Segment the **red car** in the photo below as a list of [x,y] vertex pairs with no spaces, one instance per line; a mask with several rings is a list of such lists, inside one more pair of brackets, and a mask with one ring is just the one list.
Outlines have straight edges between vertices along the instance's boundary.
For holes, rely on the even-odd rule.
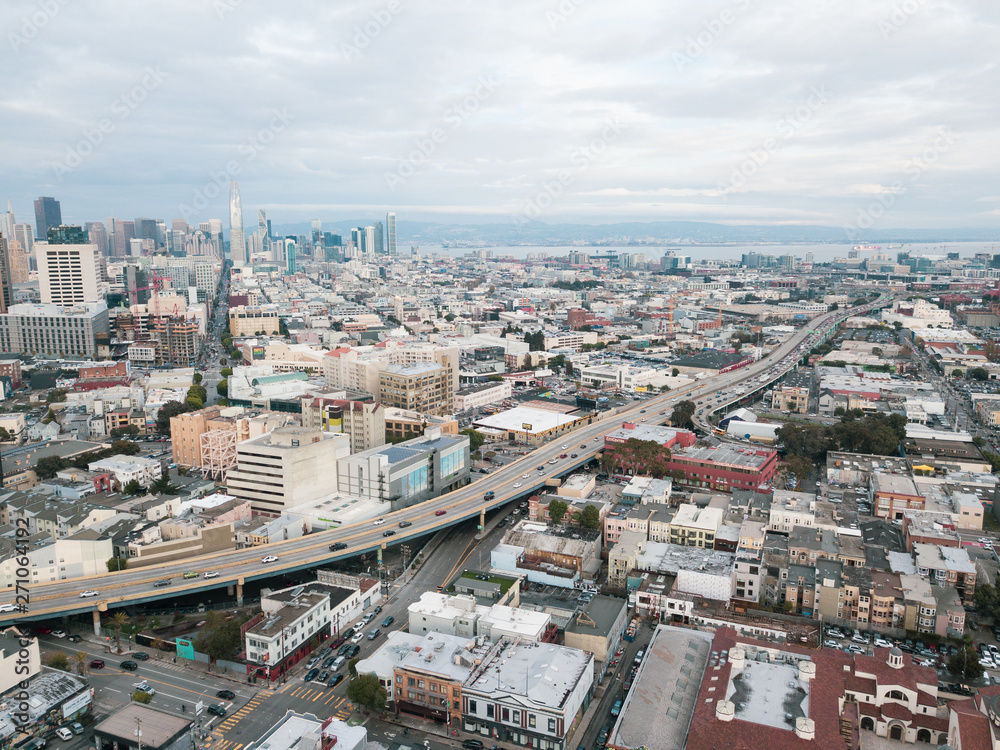
[[342,645],[346,640],[342,637],[338,637],[331,643],[330,648],[333,649],[337,648]]
[[567,458],[567,454],[564,453],[559,456],[560,459],[564,459]]
[[43,635],[47,635],[52,633],[52,628],[45,626],[36,626],[35,629],[36,634]]
[[441,516],[446,514],[446,511],[444,510],[439,510],[435,512],[436,517],[437,516]]

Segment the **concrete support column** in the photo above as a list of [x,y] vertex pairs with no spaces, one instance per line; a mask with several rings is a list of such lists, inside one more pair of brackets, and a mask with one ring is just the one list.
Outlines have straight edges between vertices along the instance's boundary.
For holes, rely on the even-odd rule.
[[236,584],[236,597],[238,606],[243,606],[243,587],[242,583]]
[[92,612],[94,636],[100,636],[101,634],[100,626],[101,622],[100,613],[98,609],[94,609]]
[[485,517],[485,508],[481,508],[479,516],[479,523],[480,531],[484,531],[486,522]]

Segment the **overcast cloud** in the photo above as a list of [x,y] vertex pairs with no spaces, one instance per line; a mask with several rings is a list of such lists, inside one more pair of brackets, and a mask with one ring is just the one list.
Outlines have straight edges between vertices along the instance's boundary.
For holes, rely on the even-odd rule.
[[99,0],[5,0],[0,7],[2,85],[0,89],[1,185],[22,222],[32,220],[31,200],[40,194],[58,197],[67,223],[141,216],[196,221],[225,216],[229,177],[239,179],[248,226],[262,206],[276,223],[381,214],[390,209],[407,219],[458,221],[550,221],[693,220],[844,225],[870,220],[877,227],[1000,227],[999,3],[994,0],[689,0],[649,2],[581,0],[266,2],[255,0],[163,0],[138,4]]

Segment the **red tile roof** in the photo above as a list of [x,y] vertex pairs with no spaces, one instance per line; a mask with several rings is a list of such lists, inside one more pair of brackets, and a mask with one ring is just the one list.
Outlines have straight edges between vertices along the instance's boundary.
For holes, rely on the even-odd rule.
[[949,708],[956,716],[958,726],[959,744],[962,748],[991,748],[991,732],[988,718],[975,707],[976,698],[966,700],[949,702]]
[[891,702],[881,705],[881,712],[884,717],[888,719],[897,719],[908,722],[912,722],[913,715],[906,707],[898,703]]

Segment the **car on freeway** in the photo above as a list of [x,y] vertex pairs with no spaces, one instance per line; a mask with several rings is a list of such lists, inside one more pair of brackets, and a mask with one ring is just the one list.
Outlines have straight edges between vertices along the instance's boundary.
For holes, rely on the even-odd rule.
[[584,443],[585,444],[581,444],[580,447],[582,449],[586,449],[587,447],[588,446]]
[[232,690],[224,689],[216,692],[216,697],[223,700],[227,700],[231,701],[236,698],[236,694]]
[[576,453],[572,453],[571,455],[570,453],[570,458],[574,459],[578,457],[578,454]]
[[522,484],[518,482],[513,484],[513,488],[519,488],[523,485]]
[[569,448],[569,446],[567,445],[562,445],[561,448],[563,450],[565,450]]
[[559,456],[560,459],[566,459],[568,456],[568,454],[564,453]]
[[13,612],[17,610],[16,604],[6,604],[0,605],[0,613]]
[[406,527],[412,526],[412,522],[408,521],[402,521],[398,524],[399,528],[408,528]]
[[329,546],[330,551],[337,551],[345,549],[349,546],[343,542],[338,542]]
[[161,579],[153,583],[154,587],[163,587],[171,585],[171,579]]
[[446,514],[446,511],[442,509],[435,512],[436,517],[437,516],[441,516]]
[[261,562],[265,564],[276,562],[280,559],[276,556],[271,555],[265,556],[261,558]]
[[387,530],[383,532],[383,537],[390,537],[396,534],[395,530]]
[[526,473],[524,474],[523,474],[521,478],[528,479],[530,475]]
[[373,523],[374,527],[375,526],[383,525],[385,522],[385,518],[377,518]]
[[540,465],[536,467],[536,470],[540,472],[544,472],[545,471],[545,467],[544,465]]
[[95,590],[87,590],[80,593],[80,598],[85,598],[94,597],[99,595],[99,591]]
[[206,579],[217,578],[219,575],[219,573],[214,571],[210,571],[203,574],[203,578]]

